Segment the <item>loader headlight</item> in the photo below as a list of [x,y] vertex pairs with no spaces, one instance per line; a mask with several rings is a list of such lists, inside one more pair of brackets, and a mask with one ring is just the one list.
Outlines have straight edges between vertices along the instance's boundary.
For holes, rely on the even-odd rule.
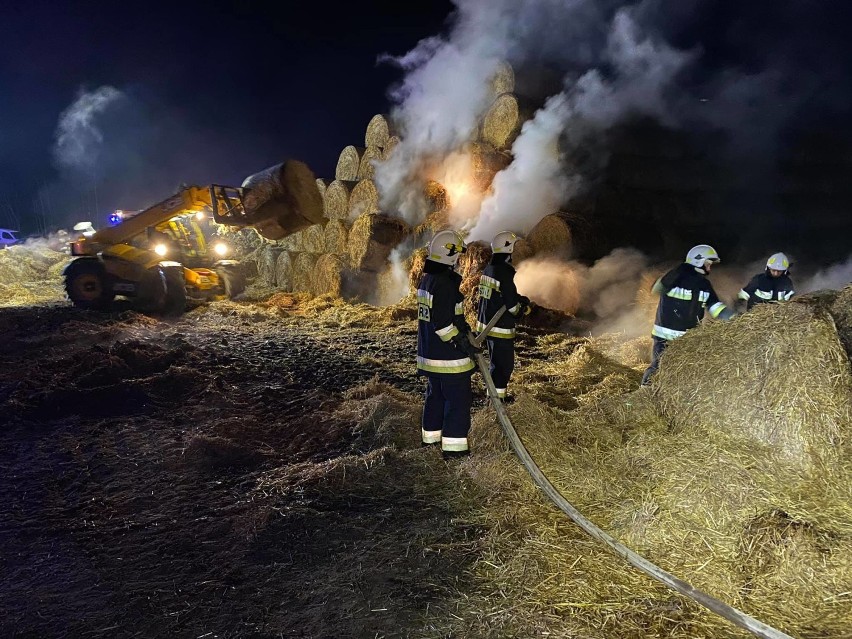
[[202,220],[206,217],[204,212],[202,211],[198,211],[197,213],[196,211],[195,218],[198,220]]
[[165,256],[168,252],[168,248],[164,243],[159,243],[154,246],[154,251],[157,255],[161,256]]
[[228,245],[222,242],[218,242],[213,247],[216,254],[220,256],[224,256],[229,252],[230,248]]

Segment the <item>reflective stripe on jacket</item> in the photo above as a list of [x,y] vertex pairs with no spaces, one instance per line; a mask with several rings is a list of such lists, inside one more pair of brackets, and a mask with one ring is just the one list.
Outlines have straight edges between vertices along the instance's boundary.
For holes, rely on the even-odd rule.
[[512,339],[516,334],[516,316],[520,311],[520,297],[514,282],[515,270],[513,266],[506,261],[506,254],[495,254],[484,270],[480,278],[479,289],[480,296],[477,319],[477,331],[481,332],[501,307],[505,305],[507,310],[488,333],[489,337]]
[[751,309],[756,304],[770,302],[789,301],[795,293],[791,278],[786,274],[776,278],[764,272],[753,277],[745,287],[738,292],[739,299],[747,300],[747,309]]
[[704,317],[705,309],[714,318],[719,316],[727,308],[720,300],[706,276],[699,273],[692,265],[685,263],[671,270],[658,281],[654,288],[662,288],[652,335],[667,340],[675,339],[681,336],[688,330],[697,326]]
[[427,260],[427,267],[419,284],[417,292],[418,312],[418,339],[417,362],[418,374],[429,375],[446,375],[469,374],[475,367],[474,361],[459,351],[451,341],[458,333],[470,331],[463,314],[463,297],[459,289],[462,277],[444,265],[439,265]]

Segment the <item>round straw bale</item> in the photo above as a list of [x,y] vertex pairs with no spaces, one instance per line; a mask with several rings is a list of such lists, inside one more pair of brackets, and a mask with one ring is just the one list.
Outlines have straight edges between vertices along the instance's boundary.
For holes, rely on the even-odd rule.
[[302,251],[304,230],[303,230],[292,233],[280,239],[276,243],[278,247],[291,251]]
[[377,114],[372,117],[367,127],[365,137],[365,146],[369,148],[371,146],[383,148],[385,147],[389,138],[394,135],[392,126],[387,115],[381,114]]
[[396,147],[397,147],[401,140],[398,136],[392,135],[388,139],[383,148],[383,159],[387,159]]
[[331,220],[326,223],[324,231],[325,235],[325,250],[329,253],[341,256],[347,255],[347,240],[348,232],[344,224],[339,220]]
[[496,148],[500,149],[509,148],[519,133],[524,120],[528,117],[527,110],[520,106],[517,96],[511,93],[503,93],[496,98],[485,114],[482,124],[482,139]]
[[318,254],[326,253],[325,244],[325,230],[323,224],[315,224],[302,231],[302,245],[300,250],[307,253]]
[[324,199],[325,209],[325,214],[328,219],[345,220],[349,217],[349,205],[351,193],[358,182],[353,181],[335,180],[329,184],[326,190]]
[[845,286],[841,291],[829,309],[836,326],[842,343],[850,359],[852,359],[852,286]]
[[570,248],[572,236],[571,229],[564,215],[557,213],[545,216],[536,224],[527,236],[526,240],[535,255],[550,254],[566,254]]
[[731,322],[712,322],[690,331],[670,344],[662,356],[659,370],[653,379],[653,395],[658,408],[674,427],[685,429],[698,429],[709,434],[719,432],[731,437],[744,438],[766,445],[777,454],[802,465],[820,462],[835,454],[838,443],[852,435],[850,397],[852,385],[848,359],[839,340],[833,321],[826,311],[806,303],[763,304]]
[[315,176],[306,164],[293,160],[287,160],[281,164],[271,167],[249,177],[243,182],[245,211],[245,219],[255,227],[261,235],[272,240],[276,240],[310,225],[323,222],[323,199],[317,186]]
[[353,269],[380,272],[384,267],[391,250],[404,238],[408,231],[406,225],[399,220],[382,215],[374,214],[358,216],[350,231],[348,245],[350,263]]
[[446,188],[438,182],[434,180],[428,180],[424,188],[424,192],[430,211],[442,211],[448,208],[448,196]]
[[277,281],[276,277],[277,261],[283,249],[268,244],[258,251],[256,262],[257,260],[258,279],[262,285],[272,287],[276,286]]
[[524,260],[534,256],[534,250],[529,241],[525,238],[520,238],[515,244],[513,251],[512,260],[513,264],[517,266],[519,264]]
[[338,161],[334,177],[338,180],[354,181],[358,179],[358,175],[361,159],[365,151],[364,147],[356,147],[351,145],[344,148],[341,152]]
[[427,215],[423,221],[413,229],[416,245],[425,244],[430,241],[435,232],[449,227],[449,210],[439,210]]
[[490,83],[491,88],[494,95],[499,95],[513,92],[515,88],[515,75],[513,69],[507,62],[503,61],[499,65],[497,70],[492,76]]
[[317,256],[309,253],[300,253],[295,255],[293,262],[292,290],[295,292],[310,292],[312,288],[313,275],[317,260]]
[[318,190],[322,196],[324,196],[328,185],[333,181],[328,179],[322,178],[318,178],[316,181]]
[[409,286],[411,291],[416,291],[422,278],[425,265],[426,257],[428,254],[428,249],[424,247],[415,250],[409,259]]
[[316,296],[329,294],[339,298],[341,294],[341,286],[342,274],[344,270],[344,264],[342,260],[339,256],[330,254],[323,254],[317,259],[310,282],[310,292]]
[[373,179],[374,175],[374,162],[379,162],[384,159],[382,148],[375,146],[368,146],[365,150],[360,163],[358,173],[358,180],[369,179]]
[[290,252],[286,251],[282,251],[278,256],[275,269],[276,277],[276,286],[282,290],[289,291],[293,289],[293,279],[294,271],[293,258]]
[[358,182],[356,186],[352,189],[349,200],[349,220],[353,221],[360,216],[379,212],[379,195],[373,180],[367,179]]
[[472,156],[473,178],[477,185],[482,191],[486,191],[490,187],[494,177],[498,172],[508,167],[511,162],[511,156],[507,153],[494,148],[488,144],[476,142],[471,142],[463,148]]

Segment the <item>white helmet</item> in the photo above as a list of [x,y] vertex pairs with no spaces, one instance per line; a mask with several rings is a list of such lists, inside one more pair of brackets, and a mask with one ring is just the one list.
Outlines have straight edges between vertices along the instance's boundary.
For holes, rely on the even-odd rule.
[[466,251],[466,246],[461,236],[458,232],[451,230],[444,230],[435,234],[430,243],[428,259],[440,263],[450,265],[454,265],[458,262],[459,255]]
[[787,257],[784,253],[779,252],[779,253],[774,254],[767,260],[766,268],[768,269],[786,272],[790,267],[790,263]]
[[501,253],[510,254],[513,252],[515,244],[519,238],[513,231],[502,231],[495,236],[491,242],[492,253]]
[[721,262],[716,250],[712,247],[708,245],[697,245],[689,250],[686,257],[685,262],[690,264],[697,268],[703,268],[705,262],[709,261],[715,263]]

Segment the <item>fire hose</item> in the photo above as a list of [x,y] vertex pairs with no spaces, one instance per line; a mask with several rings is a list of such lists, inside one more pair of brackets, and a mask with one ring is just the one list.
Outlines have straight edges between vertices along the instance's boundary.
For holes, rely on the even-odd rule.
[[[709,595],[671,574],[619,542],[585,517],[564,497],[542,472],[525,447],[513,426],[502,402],[499,398],[484,354],[478,353],[474,358],[485,382],[487,391],[499,422],[513,450],[535,483],[555,505],[567,515],[570,519],[590,536],[604,543],[609,549],[648,576],[692,600],[756,636],[766,639],[792,639],[790,636]],[[471,342],[479,348],[489,332],[507,310],[503,305],[477,337],[471,338]]]

